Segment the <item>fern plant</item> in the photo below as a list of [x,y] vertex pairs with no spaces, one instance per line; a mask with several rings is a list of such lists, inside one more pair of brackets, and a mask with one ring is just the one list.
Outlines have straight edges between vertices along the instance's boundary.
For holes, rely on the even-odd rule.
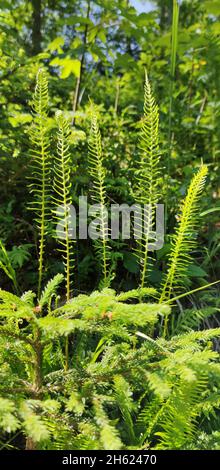
[[107,201],[105,185],[105,170],[103,164],[103,160],[101,140],[101,136],[99,128],[97,112],[96,108],[92,104],[91,113],[91,128],[89,140],[89,153],[88,157],[89,167],[89,172],[92,182],[91,196],[93,203],[98,205],[99,216],[96,220],[96,224],[100,229],[100,237],[94,241],[98,259],[101,267],[102,279],[100,285],[101,287],[105,287],[109,286],[110,280],[110,272],[109,268],[110,256],[110,247],[108,241],[109,234],[108,223],[108,216],[106,212],[106,203]]
[[[140,203],[144,206],[144,214],[140,221],[140,225],[137,231],[139,236],[137,253],[140,266],[140,287],[145,287],[148,281],[148,277],[151,261],[149,253],[149,246],[151,238],[152,227],[155,221],[155,207],[158,202],[160,196],[159,189],[160,170],[159,165],[160,159],[158,143],[159,115],[158,107],[152,93],[150,83],[146,72],[144,91],[144,114],[141,133],[140,146],[142,152],[140,162],[140,170],[138,170],[136,177],[136,188],[134,192],[136,201]],[[143,228],[142,225],[144,225],[144,233],[142,233]]]
[[[218,425],[220,376],[219,354],[213,347],[213,341],[220,337],[220,328],[197,331],[202,321],[217,310],[213,308],[202,312],[188,309],[177,317],[173,302],[187,293],[173,297],[173,291],[178,292],[186,275],[186,270],[191,258],[190,253],[195,246],[195,237],[198,219],[198,203],[208,170],[204,164],[193,179],[181,208],[178,225],[172,243],[168,269],[161,293],[146,284],[149,267],[149,231],[140,243],[139,258],[142,262],[140,286],[127,292],[117,292],[109,287],[111,275],[108,233],[104,208],[106,204],[105,176],[97,114],[93,108],[89,150],[90,175],[93,181],[92,200],[101,207],[98,223],[102,237],[96,241],[98,256],[101,265],[103,289],[71,298],[72,245],[69,239],[68,207],[71,201],[70,186],[69,126],[62,114],[58,112],[58,152],[55,158],[54,183],[54,203],[65,208],[57,215],[62,233],[61,249],[66,269],[66,302],[60,302],[57,292],[64,276],[58,273],[42,291],[42,281],[45,239],[49,217],[49,143],[47,123],[47,84],[44,72],[39,71],[35,93],[35,125],[31,136],[36,148],[34,155],[34,183],[32,187],[35,197],[35,206],[40,233],[38,297],[33,291],[27,291],[21,296],[0,289],[0,408],[1,448],[9,448],[15,432],[26,437],[26,449],[175,449],[196,448],[198,439],[204,433],[206,442],[218,442],[218,437],[207,431],[207,422],[210,418],[213,428]],[[138,196],[140,202],[155,205],[159,199],[158,111],[151,93],[149,82],[146,77],[145,92],[145,114],[142,132],[143,153],[138,183],[142,192]],[[13,278],[14,273],[8,269],[7,252],[3,249],[4,270]],[[162,334],[161,326],[163,318],[166,332],[169,317],[171,321],[170,335]],[[74,351],[68,351],[68,336],[74,333]]]
[[54,160],[54,177],[53,181],[54,191],[54,196],[53,196],[55,208],[55,215],[54,216],[57,226],[56,232],[59,244],[61,245],[61,252],[65,268],[66,296],[67,301],[70,301],[71,289],[71,280],[73,269],[73,243],[70,237],[70,218],[69,209],[72,201],[70,191],[71,187],[70,176],[70,156],[69,147],[70,127],[68,122],[59,110],[56,115],[58,125],[57,144],[57,153]]
[[[64,305],[50,302],[57,294],[57,290],[63,279],[63,275],[58,275],[49,282],[36,304],[34,292],[26,292],[22,298],[0,289],[0,314],[1,318],[0,333],[1,368],[0,377],[0,426],[4,433],[3,447],[7,448],[7,443],[14,431],[21,432],[26,436],[26,449],[147,449],[181,449],[196,445],[197,437],[204,430],[203,423],[206,416],[214,416],[220,405],[219,395],[220,375],[219,354],[212,348],[212,339],[220,337],[220,328],[182,333],[167,339],[154,337],[162,317],[170,315],[171,307],[148,299],[155,298],[156,293],[154,289],[135,290],[117,295],[111,288],[94,292],[90,295],[78,295]],[[77,357],[68,371],[63,369],[62,351],[59,347],[59,340],[74,332],[75,353]],[[147,296],[147,303],[139,303],[139,297]],[[128,303],[132,298],[134,303]]]
[[[58,274],[48,283],[39,300],[35,303],[35,294],[30,291],[20,297],[0,289],[0,345],[2,365],[0,375],[0,427],[8,434],[21,430],[26,437],[26,449],[53,448],[57,441],[58,448],[70,445],[77,449],[79,445],[93,444],[84,434],[83,427],[91,423],[94,442],[97,448],[114,449],[123,447],[119,431],[106,412],[104,403],[111,403],[111,399],[106,395],[102,384],[104,376],[118,369],[117,354],[114,359],[114,365],[109,366],[107,357],[108,347],[115,337],[132,344],[129,332],[135,324],[150,329],[157,321],[159,315],[169,313],[170,307],[161,305],[143,304],[138,303],[133,306],[125,303],[110,289],[94,293],[90,296],[81,295],[74,298],[63,306],[51,307],[51,300],[55,295],[64,276]],[[57,340],[67,336],[73,331],[76,338],[81,338],[80,342],[87,340],[86,357],[77,356],[77,364],[67,371],[63,370],[63,364]],[[100,353],[94,358],[92,339],[95,335],[101,339],[103,337],[105,345],[105,353],[102,364],[100,360]],[[92,405],[94,411],[91,417],[81,417],[85,410],[85,400]],[[77,425],[77,432],[73,432],[72,423],[73,415]],[[77,383],[82,386],[82,391],[78,390]],[[114,379],[116,388],[118,380]]]
[[[22,427],[26,433],[27,438],[26,445],[27,449],[33,449],[38,441],[45,438],[48,434],[46,428],[37,413],[35,413],[35,409],[47,409],[47,402],[50,409],[50,401],[42,402],[43,378],[43,361],[45,341],[42,337],[42,331],[39,325],[39,320],[44,312],[44,308],[49,305],[51,298],[55,293],[64,276],[58,274],[50,281],[40,297],[39,302],[35,303],[35,295],[32,291],[26,292],[21,298],[15,295],[0,289],[0,314],[1,320],[0,333],[1,335],[0,345],[1,353],[9,340],[10,344],[10,351],[11,359],[7,358],[7,353],[2,355],[1,384],[1,389],[0,393],[9,397],[17,393],[17,397],[14,402],[8,398],[3,397],[1,405],[3,406],[5,415],[1,424],[7,423],[6,432],[12,432]],[[20,403],[19,408],[16,399]],[[53,401],[51,405],[53,409]]]
[[0,269],[2,269],[8,278],[12,281],[15,290],[18,294],[18,287],[15,270],[14,269],[12,265],[7,251],[2,241],[0,239]]
[[[54,189],[54,203],[56,207],[55,214],[54,216],[57,224],[56,232],[60,246],[61,244],[61,251],[65,269],[66,296],[67,302],[70,300],[71,292],[71,280],[73,273],[74,262],[73,247],[73,242],[70,238],[70,214],[71,196],[70,191],[71,187],[70,176],[70,156],[69,147],[70,127],[68,122],[59,110],[56,115],[58,126],[58,133],[57,137],[58,141],[57,146],[57,155],[55,156],[54,167],[54,177],[53,181]],[[65,344],[65,364],[66,370],[68,369],[69,355],[69,341],[67,336]]]
[[188,190],[186,197],[183,202],[180,209],[179,222],[174,236],[172,242],[171,251],[169,257],[169,268],[166,276],[161,294],[160,301],[163,302],[170,299],[173,290],[176,286],[180,287],[186,275],[187,268],[191,261],[190,253],[194,248],[196,244],[195,235],[196,237],[196,228],[198,223],[199,205],[199,198],[204,187],[207,173],[207,165],[202,165],[197,174],[194,175]]
[[38,287],[38,297],[40,297],[42,282],[44,264],[45,246],[45,240],[48,227],[48,222],[51,218],[49,202],[50,198],[50,180],[51,164],[49,148],[50,142],[48,131],[47,119],[48,111],[48,83],[45,71],[41,68],[37,75],[37,79],[33,101],[34,123],[30,133],[31,139],[33,145],[32,152],[32,160],[31,167],[32,171],[30,189],[33,194],[33,200],[31,206],[35,213],[37,226],[39,235],[39,246]]

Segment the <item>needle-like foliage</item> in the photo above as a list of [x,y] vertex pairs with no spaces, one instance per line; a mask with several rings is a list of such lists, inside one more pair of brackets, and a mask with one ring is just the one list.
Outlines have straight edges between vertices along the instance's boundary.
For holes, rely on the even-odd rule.
[[71,188],[70,175],[70,156],[69,147],[70,127],[68,121],[63,116],[61,112],[57,112],[56,116],[58,125],[57,142],[57,152],[54,161],[54,178],[53,182],[54,188],[54,203],[56,207],[56,215],[54,215],[57,225],[56,231],[59,243],[61,246],[60,251],[61,251],[65,269],[66,279],[66,292],[67,302],[70,298],[71,290],[71,278],[73,267],[73,242],[70,238],[71,233],[70,230],[70,224],[71,220],[70,215],[70,206],[72,201],[70,192]]
[[108,225],[108,217],[106,205],[107,201],[105,183],[105,169],[103,165],[103,159],[101,139],[101,135],[98,122],[98,118],[96,109],[94,105],[92,105],[91,112],[91,128],[89,140],[89,153],[88,157],[89,167],[89,172],[92,182],[91,197],[94,204],[97,205],[98,212],[98,216],[94,222],[95,222],[96,227],[99,227],[99,231],[100,237],[94,240],[98,259],[100,263],[102,275],[101,286],[106,288],[110,282],[109,268],[110,254],[110,249],[108,241],[109,232]]
[[199,199],[205,184],[207,172],[207,165],[202,165],[198,172],[194,176],[189,187],[187,194],[180,208],[179,222],[174,236],[172,240],[172,245],[168,263],[169,267],[161,293],[160,302],[163,302],[169,300],[175,287],[180,287],[185,278],[187,269],[191,261],[191,257],[190,252],[195,248],[196,242],[195,238],[198,219]]
[[48,222],[50,218],[50,209],[49,205],[50,195],[50,175],[51,165],[49,149],[50,142],[47,123],[48,103],[48,83],[45,71],[40,69],[37,75],[37,79],[33,101],[34,123],[30,133],[31,139],[33,145],[32,152],[32,171],[30,189],[33,194],[32,208],[35,213],[35,217],[39,235],[39,263],[38,270],[39,274],[38,283],[38,297],[40,297],[44,264],[45,238],[47,231]]
[[142,288],[146,286],[150,264],[149,249],[149,245],[152,240],[152,228],[155,221],[155,206],[158,202],[159,198],[159,181],[160,173],[159,162],[160,160],[158,142],[159,116],[158,107],[153,96],[150,83],[146,73],[144,92],[144,113],[142,125],[140,144],[141,151],[140,170],[137,174],[137,188],[135,191],[135,198],[137,202],[143,205],[143,216],[140,221],[139,231],[138,248],[137,253],[140,265],[141,275],[141,279],[140,284]]

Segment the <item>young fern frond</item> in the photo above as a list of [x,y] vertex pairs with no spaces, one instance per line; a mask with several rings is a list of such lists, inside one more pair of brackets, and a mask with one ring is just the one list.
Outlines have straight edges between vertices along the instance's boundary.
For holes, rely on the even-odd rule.
[[193,381],[180,380],[174,388],[173,392],[165,404],[161,407],[159,424],[162,429],[155,435],[159,437],[159,442],[155,448],[158,449],[184,449],[188,442],[191,441],[196,434],[197,429],[196,426],[196,419],[198,415],[196,405],[200,403],[202,394],[207,390],[207,382],[206,375],[203,373]]
[[61,274],[57,274],[48,282],[45,288],[42,292],[41,297],[39,300],[39,304],[41,308],[42,307],[49,304],[50,302],[51,297],[55,294],[59,286],[59,285],[63,280],[63,275]]
[[18,293],[18,287],[16,278],[16,274],[14,269],[11,263],[9,256],[5,247],[3,243],[0,238],[0,270],[2,269],[8,278],[11,279],[12,282],[16,293]]
[[94,240],[98,259],[101,265],[102,275],[101,288],[108,287],[110,283],[109,263],[110,259],[110,248],[108,242],[109,229],[108,228],[108,216],[106,207],[107,197],[106,199],[105,180],[105,170],[103,164],[103,160],[101,140],[101,136],[99,128],[97,112],[93,105],[91,113],[91,128],[89,140],[89,153],[88,157],[89,167],[89,173],[91,177],[92,183],[91,197],[93,202],[97,207],[99,216],[95,220],[95,226],[99,227],[100,238]]
[[49,150],[50,139],[49,139],[47,122],[48,102],[48,83],[44,69],[39,69],[37,76],[37,80],[33,99],[34,125],[30,133],[31,140],[33,144],[32,155],[32,172],[30,188],[31,193],[33,193],[34,199],[31,206],[35,213],[35,218],[39,234],[39,262],[38,271],[39,275],[38,280],[38,297],[40,297],[42,281],[44,262],[45,239],[47,231],[48,223],[50,216],[49,202],[50,196],[50,172],[51,166]]
[[114,378],[114,388],[116,401],[121,413],[123,420],[128,440],[128,441],[134,445],[136,442],[136,438],[134,428],[134,423],[132,417],[132,412],[134,411],[135,407],[132,395],[133,395],[131,388],[129,384],[122,375],[116,375]]
[[[140,270],[141,280],[140,284],[141,288],[145,288],[151,260],[149,256],[149,246],[152,235],[152,227],[155,221],[155,213],[156,207],[159,197],[159,181],[160,171],[159,164],[160,158],[159,154],[158,141],[159,115],[158,107],[152,94],[151,86],[146,73],[144,92],[144,114],[141,133],[140,146],[142,153],[140,163],[140,170],[137,177],[137,185],[138,189],[135,190],[135,197],[137,202],[145,206],[142,220],[140,220],[140,231],[141,235],[138,240],[138,248],[137,253],[140,265]],[[144,222],[144,233],[142,233],[142,222]]]
[[100,436],[101,449],[116,450],[120,450],[122,447],[122,443],[119,434],[118,430],[112,424],[109,419],[100,400],[96,396],[93,400],[95,414],[95,418]]
[[189,187],[186,197],[181,206],[180,211],[179,222],[174,236],[172,242],[171,250],[168,263],[169,267],[161,293],[160,302],[163,302],[169,300],[175,287],[182,284],[186,275],[187,269],[191,261],[190,253],[196,244],[195,235],[196,237],[196,228],[198,221],[198,203],[206,180],[207,170],[207,165],[201,165],[200,170],[194,176]]
[[179,313],[177,317],[172,317],[172,322],[171,327],[172,335],[174,335],[195,329],[194,330],[198,329],[205,321],[216,313],[217,309],[213,307],[203,307],[205,308],[198,309],[194,308],[190,309],[185,309]]
[[56,206],[56,215],[54,215],[57,226],[56,231],[59,243],[61,246],[60,251],[61,251],[65,268],[66,294],[67,301],[70,301],[71,287],[71,272],[73,268],[73,242],[70,238],[70,216],[69,211],[71,203],[71,196],[70,191],[71,187],[70,176],[70,160],[69,145],[70,127],[68,122],[59,110],[56,114],[58,127],[57,140],[58,138],[57,147],[57,153],[54,160],[54,179],[53,183],[54,189],[54,195],[53,199]]

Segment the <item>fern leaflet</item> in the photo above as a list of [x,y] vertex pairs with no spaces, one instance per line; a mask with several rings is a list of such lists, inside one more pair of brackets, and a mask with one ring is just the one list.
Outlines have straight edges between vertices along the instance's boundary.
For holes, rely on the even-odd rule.
[[168,263],[169,267],[161,293],[160,302],[166,301],[170,299],[174,286],[180,286],[186,274],[187,268],[191,261],[190,251],[195,247],[196,226],[198,221],[198,202],[205,183],[207,172],[207,165],[202,165],[198,173],[194,175],[188,190],[186,197],[181,206],[180,211],[179,222],[174,236],[172,241],[172,245]]

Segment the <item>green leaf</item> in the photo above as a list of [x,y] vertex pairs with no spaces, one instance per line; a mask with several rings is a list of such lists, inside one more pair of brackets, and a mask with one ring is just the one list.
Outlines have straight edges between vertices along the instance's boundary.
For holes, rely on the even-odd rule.
[[65,43],[65,39],[62,37],[58,37],[56,38],[51,42],[49,44],[47,48],[52,51],[57,51],[60,55],[62,52],[62,48],[61,48],[64,44]]
[[130,272],[135,274],[138,273],[139,269],[139,266],[137,258],[134,254],[127,252],[125,252],[123,256],[123,264],[126,269]]
[[18,420],[14,415],[14,414],[16,410],[15,405],[11,400],[4,398],[0,398],[0,428],[2,428],[4,432],[10,433],[15,431],[19,428],[20,424]]
[[214,212],[218,212],[220,211],[220,207],[214,207],[212,208],[211,208],[201,213],[200,212],[200,217],[202,217],[209,214]]
[[78,392],[73,391],[70,396],[70,397],[67,402],[66,406],[66,410],[68,411],[72,411],[76,413],[81,415],[83,413],[85,405],[84,404]]
[[104,43],[106,43],[106,35],[103,29],[100,31],[99,30],[98,36],[100,40]]
[[48,317],[41,318],[37,321],[40,327],[45,333],[51,337],[55,338],[57,336],[66,336],[68,335],[75,330],[79,326],[83,325],[85,323],[81,320],[73,320],[58,318],[51,317],[47,316]]
[[202,268],[196,265],[193,264],[189,266],[187,270],[187,275],[191,277],[207,277],[208,275]]
[[8,252],[7,251],[4,245],[0,239],[0,269],[2,269],[5,273],[12,281],[17,292],[17,290],[18,290],[15,271],[12,266],[11,263]]
[[23,125],[32,121],[32,117],[31,114],[25,113],[13,113],[13,116],[9,116],[8,121],[9,119],[10,124],[15,128],[21,125]]
[[31,254],[28,250],[34,246],[33,244],[22,244],[24,245],[14,246],[10,252],[8,252],[9,258],[11,262],[13,267],[15,268],[19,267],[20,269],[29,258],[30,258]]
[[81,62],[77,59],[72,59],[68,57],[63,59],[57,58],[53,59],[50,63],[50,65],[55,66],[61,67],[62,69],[60,76],[63,79],[65,79],[69,77],[72,72],[76,77],[79,77],[80,75]]
[[50,435],[49,430],[48,430],[46,425],[43,421],[40,416],[30,410],[26,409],[22,412],[23,421],[24,419],[23,425],[25,430],[28,437],[32,438],[34,442],[39,442],[44,441],[49,439]]
[[50,302],[51,296],[56,293],[58,287],[63,280],[64,278],[63,274],[57,274],[48,282],[39,300],[39,305],[42,307]]
[[89,25],[93,26],[93,22],[88,18],[83,17],[81,16],[73,15],[69,17],[64,19],[60,20],[60,23],[67,25],[71,25],[80,24]]
[[143,288],[133,289],[129,291],[120,293],[116,298],[117,301],[125,301],[129,299],[136,298],[138,298],[146,296],[150,296],[155,297],[157,296],[157,291],[153,288],[149,287],[145,287]]
[[212,14],[218,16],[216,15],[220,15],[220,5],[219,0],[209,0],[204,2],[204,7],[205,7],[208,14]]

